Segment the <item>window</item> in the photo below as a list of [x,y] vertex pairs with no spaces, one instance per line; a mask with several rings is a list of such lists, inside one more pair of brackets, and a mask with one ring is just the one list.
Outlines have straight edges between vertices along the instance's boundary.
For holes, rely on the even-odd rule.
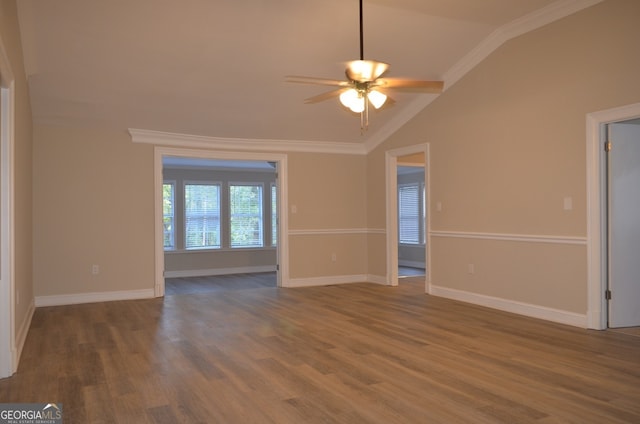
[[220,185],[216,184],[198,183],[189,183],[185,185],[185,248],[189,249],[208,248],[220,248]]
[[402,244],[414,244],[412,245],[424,244],[425,239],[424,234],[424,221],[425,213],[424,186],[420,183],[412,183],[398,186],[398,193],[399,227],[399,242]]
[[277,191],[276,174],[260,170],[251,172],[222,169],[191,169],[166,167],[163,172],[164,250],[172,254],[209,249],[220,251],[243,249],[273,249],[276,245],[278,236],[277,229]]
[[175,234],[174,230],[175,226],[175,184],[171,182],[163,184],[163,213],[164,235],[164,248],[167,250],[171,250],[175,249]]
[[263,240],[263,210],[262,185],[257,185],[231,184],[229,188],[230,202],[230,244],[232,248],[237,247],[262,247],[264,243]]
[[277,190],[275,184],[271,184],[271,243],[272,246],[277,246]]

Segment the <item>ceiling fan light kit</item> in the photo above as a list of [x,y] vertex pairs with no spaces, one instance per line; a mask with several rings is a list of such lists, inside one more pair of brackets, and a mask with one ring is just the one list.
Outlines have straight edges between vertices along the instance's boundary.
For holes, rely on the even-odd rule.
[[379,91],[373,90],[368,91],[365,89],[359,90],[354,88],[350,88],[340,94],[339,98],[341,103],[355,113],[362,113],[365,109],[365,101],[369,101],[373,105],[376,110],[383,106],[387,99],[387,96]]
[[443,88],[443,81],[425,81],[396,78],[381,78],[389,68],[389,64],[372,60],[364,60],[363,47],[364,43],[363,30],[363,0],[359,0],[360,46],[360,59],[348,62],[345,72],[348,81],[341,81],[310,77],[298,76],[287,76],[288,82],[336,86],[340,88],[306,99],[304,103],[315,103],[337,97],[343,105],[353,112],[360,114],[361,128],[361,135],[368,129],[368,122],[369,102],[377,110],[386,103],[388,96],[379,89],[388,89],[399,88],[426,93],[440,93]]

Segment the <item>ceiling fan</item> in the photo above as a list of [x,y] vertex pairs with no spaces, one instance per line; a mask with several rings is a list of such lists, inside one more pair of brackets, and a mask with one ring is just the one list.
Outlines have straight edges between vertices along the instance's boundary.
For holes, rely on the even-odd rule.
[[385,92],[389,89],[400,89],[424,93],[441,93],[444,85],[443,81],[429,81],[399,78],[381,78],[389,68],[389,64],[373,60],[364,60],[363,21],[363,0],[359,0],[360,50],[360,60],[348,61],[345,73],[348,80],[335,80],[323,78],[300,76],[286,76],[287,82],[321,85],[336,86],[340,88],[305,99],[305,103],[312,104],[339,97],[341,103],[355,113],[359,113],[361,121],[361,134],[368,129],[368,123],[369,103],[377,110],[384,105],[388,100],[393,101]]

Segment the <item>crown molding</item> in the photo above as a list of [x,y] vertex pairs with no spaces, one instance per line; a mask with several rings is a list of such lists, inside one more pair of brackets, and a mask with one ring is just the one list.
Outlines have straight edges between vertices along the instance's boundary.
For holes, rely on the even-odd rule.
[[[541,9],[524,16],[498,28],[490,34],[479,44],[448,70],[443,76],[444,84],[444,92],[457,82],[507,41],[556,21],[599,3],[604,0],[559,0]],[[407,105],[402,113],[388,123],[372,137],[365,142],[365,149],[368,154],[435,100],[437,95],[420,96],[413,102]]]
[[193,135],[129,128],[129,132],[134,143],[140,143],[185,148],[198,148],[222,150],[245,151],[280,152],[296,152],[342,154],[364,155],[366,152],[363,144],[357,143],[325,142],[298,141],[292,140],[224,138]]

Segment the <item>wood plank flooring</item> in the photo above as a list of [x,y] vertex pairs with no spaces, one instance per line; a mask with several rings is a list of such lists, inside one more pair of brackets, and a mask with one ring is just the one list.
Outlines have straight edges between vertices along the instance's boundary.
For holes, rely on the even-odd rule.
[[156,299],[37,308],[16,376],[0,381],[0,402],[62,402],[66,423],[527,423],[640,423],[640,338],[619,333],[582,330],[425,295],[421,284],[407,278],[396,288],[367,284],[289,289],[270,287],[204,290]]
[[214,292],[233,290],[242,290],[260,288],[275,288],[277,284],[276,272],[266,272],[262,273],[240,274],[198,277],[174,278],[165,278],[165,295],[209,293]]

